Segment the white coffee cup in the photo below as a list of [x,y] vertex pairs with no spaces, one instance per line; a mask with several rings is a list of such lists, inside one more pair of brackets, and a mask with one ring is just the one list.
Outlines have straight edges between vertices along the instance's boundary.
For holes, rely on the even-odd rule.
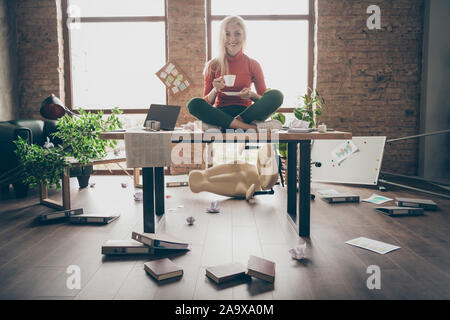
[[225,85],[229,87],[230,87],[234,86],[236,75],[225,75],[223,76],[225,83]]

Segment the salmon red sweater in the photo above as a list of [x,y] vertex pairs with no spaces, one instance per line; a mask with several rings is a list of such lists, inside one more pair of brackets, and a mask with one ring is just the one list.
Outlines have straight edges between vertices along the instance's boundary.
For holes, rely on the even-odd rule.
[[[240,105],[248,107],[253,103],[251,99],[242,99],[238,96],[230,96],[221,92],[238,92],[245,88],[250,88],[253,82],[257,93],[262,96],[266,90],[266,87],[262,70],[260,64],[255,60],[250,58],[241,51],[237,55],[233,57],[227,55],[229,71],[227,74],[236,75],[235,83],[233,87],[224,87],[217,95],[215,101],[214,106],[219,107],[231,105]],[[223,75],[210,70],[209,69],[204,78],[204,99],[209,103],[207,96],[213,88],[213,80]]]

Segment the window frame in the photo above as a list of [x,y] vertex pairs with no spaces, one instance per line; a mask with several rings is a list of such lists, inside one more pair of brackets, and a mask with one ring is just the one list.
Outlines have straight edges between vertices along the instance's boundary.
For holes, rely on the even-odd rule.
[[[63,31],[64,51],[64,79],[65,87],[64,85],[66,107],[75,113],[79,113],[77,109],[74,109],[73,102],[72,77],[71,74],[71,45],[69,29],[66,22],[68,21],[68,8],[69,0],[62,0]],[[165,38],[165,60],[167,63],[168,55],[168,32],[167,9],[167,0],[164,0],[164,16],[118,16],[96,17],[80,17],[80,23],[123,22],[164,22]],[[144,108],[122,109],[123,114],[147,114],[148,110],[148,106]],[[87,109],[87,111],[94,113],[101,111],[105,114],[111,114],[113,109]],[[165,92],[166,104],[168,100],[168,94],[166,89]]]
[[[309,0],[309,13],[301,15],[239,15],[245,20],[251,21],[266,20],[274,21],[291,20],[295,20],[308,21],[308,79],[307,83],[309,88],[313,88],[314,80],[314,58],[315,60],[314,51],[314,36],[315,14],[315,0]],[[212,45],[211,25],[212,21],[222,21],[227,15],[213,15],[211,12],[211,0],[206,0],[206,22],[207,44],[207,57],[208,61],[211,59]],[[296,107],[282,107],[276,111],[279,112],[292,113]]]

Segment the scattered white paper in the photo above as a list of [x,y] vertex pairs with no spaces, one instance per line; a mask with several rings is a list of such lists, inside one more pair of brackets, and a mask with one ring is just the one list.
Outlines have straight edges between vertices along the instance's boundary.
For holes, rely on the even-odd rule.
[[141,201],[143,198],[143,192],[138,192],[134,194],[134,199],[137,201]]
[[169,208],[168,211],[176,211],[176,208]]
[[375,252],[381,254],[385,254],[391,251],[398,249],[400,249],[400,247],[382,242],[380,241],[369,239],[364,237],[361,237],[346,241],[346,243],[355,246]]
[[392,199],[378,195],[374,194],[372,194],[369,198],[360,200],[363,201],[376,204],[381,204],[390,201],[394,200]]
[[289,250],[290,253],[293,260],[294,259],[299,260],[305,257],[306,247],[306,241],[305,243],[301,245],[297,245],[297,246]]
[[338,146],[333,150],[331,151],[331,155],[335,162],[336,161],[338,165],[339,164],[350,156],[354,153],[358,151],[358,147],[354,144],[352,140],[348,140]]
[[316,191],[319,195],[320,196],[326,196],[339,194],[336,190],[332,189],[317,189]]
[[206,212],[211,213],[218,213],[220,212],[219,205],[219,201],[215,201],[211,203],[211,207],[206,209]]
[[184,208],[184,205],[179,205],[176,207],[180,208]]
[[309,128],[310,124],[310,122],[302,120],[301,120],[294,118],[290,123],[289,127],[292,128]]
[[195,218],[193,216],[189,216],[191,217],[186,218],[186,220],[188,224],[189,225],[193,225],[195,221]]

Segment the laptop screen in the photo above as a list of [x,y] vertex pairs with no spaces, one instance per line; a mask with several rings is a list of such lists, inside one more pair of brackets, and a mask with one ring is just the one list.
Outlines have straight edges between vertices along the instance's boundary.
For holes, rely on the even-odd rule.
[[152,104],[149,109],[147,116],[144,122],[144,127],[147,120],[155,120],[160,122],[160,128],[163,130],[174,130],[176,122],[178,118],[181,106],[163,105]]

